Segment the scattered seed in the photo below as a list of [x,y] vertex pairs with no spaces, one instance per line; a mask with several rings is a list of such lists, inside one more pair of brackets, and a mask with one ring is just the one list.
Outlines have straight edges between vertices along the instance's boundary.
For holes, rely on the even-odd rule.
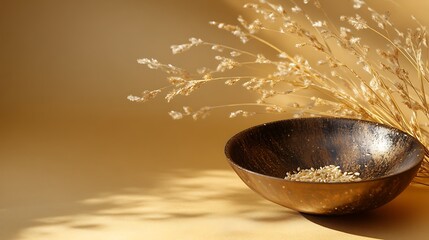
[[309,169],[303,169],[299,168],[295,171],[286,173],[286,180],[296,181],[315,182],[350,182],[361,181],[361,178],[359,178],[360,174],[359,172],[342,172],[339,166],[331,165],[326,166],[315,169],[312,167]]

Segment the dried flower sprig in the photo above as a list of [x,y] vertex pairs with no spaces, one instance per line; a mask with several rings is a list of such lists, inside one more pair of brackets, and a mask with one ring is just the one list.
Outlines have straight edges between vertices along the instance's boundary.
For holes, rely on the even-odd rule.
[[[128,96],[130,101],[145,102],[166,91],[165,99],[169,102],[179,95],[187,96],[209,83],[222,82],[227,86],[239,85],[258,96],[254,102],[229,104],[218,106],[206,106],[194,111],[189,107],[184,107],[182,111],[171,111],[170,116],[177,120],[187,116],[197,119],[206,117],[212,110],[219,108],[232,108],[230,118],[239,116],[248,117],[260,112],[273,113],[293,113],[293,117],[320,116],[345,117],[375,121],[398,128],[418,138],[424,145],[428,145],[429,129],[429,108],[427,91],[429,84],[427,29],[416,18],[412,17],[417,26],[413,29],[409,28],[403,31],[395,27],[387,14],[382,14],[370,7],[362,0],[353,0],[354,16],[339,16],[339,23],[334,24],[324,11],[320,2],[316,0],[304,0],[301,5],[292,0],[282,5],[262,0],[243,5],[247,9],[253,11],[257,16],[252,22],[239,15],[237,26],[213,21],[209,24],[237,36],[244,46],[250,41],[254,41],[270,48],[272,51],[265,54],[209,42],[196,38],[190,38],[188,43],[171,46],[173,54],[179,54],[195,47],[208,47],[214,51],[217,64],[213,69],[207,68],[199,69],[193,73],[169,64],[163,64],[154,59],[139,59],[138,63],[163,71],[167,74],[168,85],[158,89],[145,91],[140,96]],[[287,37],[293,36],[297,41],[294,45],[301,53],[303,47],[312,49],[310,56],[290,54],[283,48],[267,40],[266,34],[276,34]],[[245,75],[237,74],[237,70],[255,65],[267,71],[263,74],[255,74]],[[314,7],[323,11],[325,18],[314,20],[305,10]],[[384,48],[371,47],[367,40],[370,35],[375,36],[385,42]],[[429,177],[429,152],[419,172],[418,177]],[[280,101],[278,99],[294,99],[298,97],[302,100],[298,102]],[[369,21],[363,16],[369,16]],[[253,110],[260,107],[259,111]]]

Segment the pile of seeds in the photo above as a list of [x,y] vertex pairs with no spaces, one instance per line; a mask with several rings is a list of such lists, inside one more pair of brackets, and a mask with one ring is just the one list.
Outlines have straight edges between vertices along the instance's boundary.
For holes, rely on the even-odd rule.
[[285,179],[294,181],[313,182],[348,182],[361,181],[360,174],[359,172],[342,172],[339,166],[329,165],[330,166],[321,167],[318,169],[311,168],[309,169],[303,169],[297,168],[297,170],[291,173],[289,171],[286,175]]

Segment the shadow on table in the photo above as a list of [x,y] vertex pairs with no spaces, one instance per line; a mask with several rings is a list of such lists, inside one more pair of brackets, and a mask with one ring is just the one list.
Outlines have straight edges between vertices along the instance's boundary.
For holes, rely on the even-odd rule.
[[[303,217],[311,222],[326,228],[358,236],[386,239],[426,239],[429,234],[429,228],[425,225],[425,220],[429,214],[427,203],[429,197],[426,187],[411,186],[395,200],[385,206],[375,210],[357,215],[326,217],[302,214],[277,205],[263,199],[247,188],[231,170],[171,170],[154,176],[152,180],[157,183],[150,186],[125,188],[116,191],[101,193],[67,206],[60,206],[63,213],[34,219],[31,225],[23,228],[16,239],[24,240],[75,239],[86,239],[90,236],[121,236],[125,234],[131,234],[130,239],[135,236],[151,236],[164,239],[173,233],[179,236],[185,236],[190,231],[197,231],[203,226],[209,229],[201,229],[203,236],[208,231],[213,234],[237,233],[241,235],[246,233],[257,234],[265,234],[262,232],[251,232],[255,226],[262,227],[276,231],[277,236],[284,236],[291,231],[290,227],[296,226],[299,219]],[[320,231],[320,229],[314,228],[308,231]]]
[[78,235],[84,232],[102,233],[112,236],[118,236],[127,232],[135,232],[141,234],[157,233],[162,235],[162,231],[166,228],[177,232],[197,226],[215,226],[219,224],[219,220],[232,223],[245,222],[245,224],[260,223],[270,224],[275,223],[281,224],[302,217],[297,212],[278,206],[261,198],[246,187],[232,171],[222,170],[175,170],[158,176],[156,180],[157,184],[150,187],[136,188],[126,188],[120,191],[100,194],[94,197],[83,200],[72,207],[76,210],[66,214],[41,218],[34,221],[33,225],[21,231],[19,235],[21,240],[54,239],[62,239],[68,237],[73,239],[89,235]]
[[322,216],[302,214],[305,218],[319,225],[332,229],[360,236],[384,239],[428,239],[429,233],[429,228],[427,224],[429,220],[425,220],[429,215],[429,192],[427,187],[412,185],[396,199],[384,206],[374,210],[359,214],[354,215],[336,216]]

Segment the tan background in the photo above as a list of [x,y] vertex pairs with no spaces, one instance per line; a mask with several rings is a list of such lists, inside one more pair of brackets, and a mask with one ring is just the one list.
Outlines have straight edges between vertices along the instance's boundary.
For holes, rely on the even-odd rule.
[[[184,66],[194,66],[196,62],[207,65],[211,61],[202,53],[171,57],[169,45],[187,41],[188,37],[195,36],[217,42],[232,42],[231,37],[207,26],[210,20],[233,22],[243,1],[216,1],[128,0],[56,1],[52,0],[30,1],[2,1],[0,12],[0,240],[49,239],[208,239],[339,239],[424,239],[429,233],[425,219],[429,216],[427,189],[413,186],[391,203],[373,212],[360,216],[341,218],[321,218],[305,216],[267,202],[246,188],[227,165],[223,153],[223,146],[231,135],[247,127],[285,116],[260,116],[250,119],[227,119],[222,111],[203,121],[172,121],[166,114],[168,110],[179,109],[182,104],[206,101],[213,104],[232,101],[235,92],[222,92],[222,98],[218,99],[220,88],[214,87],[188,100],[180,99],[174,104],[165,104],[161,99],[145,104],[134,104],[127,101],[126,96],[160,85],[163,75],[137,64],[136,58],[150,57]],[[381,1],[400,19],[410,12],[425,20],[428,2],[415,0],[395,4],[391,1]],[[334,1],[329,1],[328,6],[333,9]]]

